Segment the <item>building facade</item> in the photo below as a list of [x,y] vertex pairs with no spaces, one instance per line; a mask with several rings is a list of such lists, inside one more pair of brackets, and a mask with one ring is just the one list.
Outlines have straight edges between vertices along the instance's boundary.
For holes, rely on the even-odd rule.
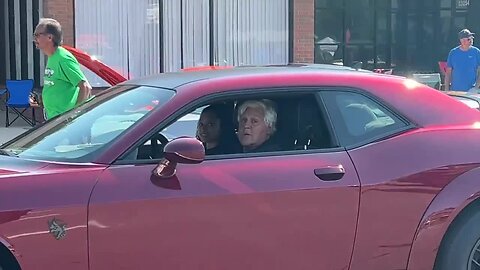
[[457,33],[464,28],[468,28],[472,31],[480,30],[480,20],[478,14],[480,10],[480,1],[459,0],[316,0],[315,7],[315,62],[331,62],[349,65],[357,61],[362,62],[365,69],[382,68],[393,68],[395,73],[405,75],[414,72],[438,72],[438,61],[445,61],[450,49],[459,44]]
[[[40,17],[53,17],[63,25],[64,43],[86,51],[130,78],[204,65],[248,65],[285,64],[291,62],[314,63],[331,63],[349,66],[359,61],[364,69],[385,68],[394,68],[394,73],[404,75],[410,72],[438,72],[438,61],[444,61],[449,50],[458,44],[456,32],[466,27],[475,32],[480,25],[480,21],[474,14],[480,11],[480,1],[459,0],[229,0],[3,0],[0,9],[4,19],[0,19],[0,29],[5,29],[4,38],[0,38],[0,64],[0,86],[7,79],[34,79],[38,87],[42,84],[42,72],[46,59],[33,47],[32,32]],[[87,76],[93,85],[100,87],[106,84],[87,72]]]

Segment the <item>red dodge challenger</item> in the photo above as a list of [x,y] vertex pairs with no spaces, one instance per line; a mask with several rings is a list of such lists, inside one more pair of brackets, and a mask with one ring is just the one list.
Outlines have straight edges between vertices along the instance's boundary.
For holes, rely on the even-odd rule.
[[[18,269],[275,269],[480,269],[480,112],[447,95],[405,78],[358,71],[344,67],[296,65],[263,67],[246,67],[165,74],[127,81],[111,72],[96,71],[115,85],[77,108],[50,120],[0,147],[0,270]],[[202,143],[196,138],[199,115],[206,106],[221,103],[229,109],[224,117],[233,121],[233,133],[238,132],[238,109],[245,101],[265,99],[276,105],[275,133],[270,136],[278,147],[274,150],[207,154]]]

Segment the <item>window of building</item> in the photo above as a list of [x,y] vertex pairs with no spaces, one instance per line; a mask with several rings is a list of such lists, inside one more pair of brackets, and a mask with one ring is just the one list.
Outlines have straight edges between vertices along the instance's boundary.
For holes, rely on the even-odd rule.
[[[231,0],[177,0],[173,1],[147,0],[107,0],[103,1],[89,0],[75,1],[75,21],[76,47],[88,53],[118,71],[129,79],[165,72],[177,71],[184,68],[213,65],[225,66],[283,64],[288,64],[289,0],[271,0],[253,1]],[[89,72],[85,71],[87,77],[93,86],[108,86]]]
[[394,74],[409,76],[414,73],[425,72],[438,72],[438,61],[445,61],[450,49],[458,45],[457,32],[464,28],[468,28],[473,32],[480,31],[476,29],[480,23],[480,18],[477,14],[480,10],[480,1],[458,0],[427,0],[423,1],[413,0],[315,0],[315,63],[329,63],[352,66],[360,62],[363,69],[385,68],[394,70]]
[[387,18],[386,13],[385,1],[360,0],[358,1],[343,1],[324,0],[316,2],[315,23],[315,62],[320,63],[331,63],[351,66],[358,62],[362,62],[362,67],[372,69],[378,67],[385,67],[387,63],[386,56],[375,53],[376,44],[384,45],[389,35]]
[[[111,67],[128,79],[139,77],[160,72],[161,64],[160,35],[161,33],[158,14],[159,0],[140,0],[136,1],[126,0],[107,0],[103,1],[89,0],[75,1],[75,37],[76,47],[88,53]],[[108,85],[91,72],[84,70],[87,78],[93,87],[103,87]]]

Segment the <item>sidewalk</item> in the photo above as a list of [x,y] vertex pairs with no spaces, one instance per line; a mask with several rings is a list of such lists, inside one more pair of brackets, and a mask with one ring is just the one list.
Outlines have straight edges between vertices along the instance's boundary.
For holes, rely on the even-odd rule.
[[[26,122],[21,119],[20,118],[15,121],[13,125],[7,128],[5,126],[5,110],[0,110],[0,145],[21,134],[31,128]],[[12,119],[16,116],[13,114],[9,114],[10,119]]]

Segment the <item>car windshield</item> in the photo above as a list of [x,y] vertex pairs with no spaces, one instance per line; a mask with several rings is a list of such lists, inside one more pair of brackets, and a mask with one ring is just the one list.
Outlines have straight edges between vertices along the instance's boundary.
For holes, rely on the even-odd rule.
[[163,105],[175,94],[174,90],[143,86],[118,86],[112,88],[82,105],[50,120],[43,125],[30,131],[1,147],[3,153],[24,158],[64,162],[89,162],[91,154],[113,141],[120,135],[151,112],[155,108]]

